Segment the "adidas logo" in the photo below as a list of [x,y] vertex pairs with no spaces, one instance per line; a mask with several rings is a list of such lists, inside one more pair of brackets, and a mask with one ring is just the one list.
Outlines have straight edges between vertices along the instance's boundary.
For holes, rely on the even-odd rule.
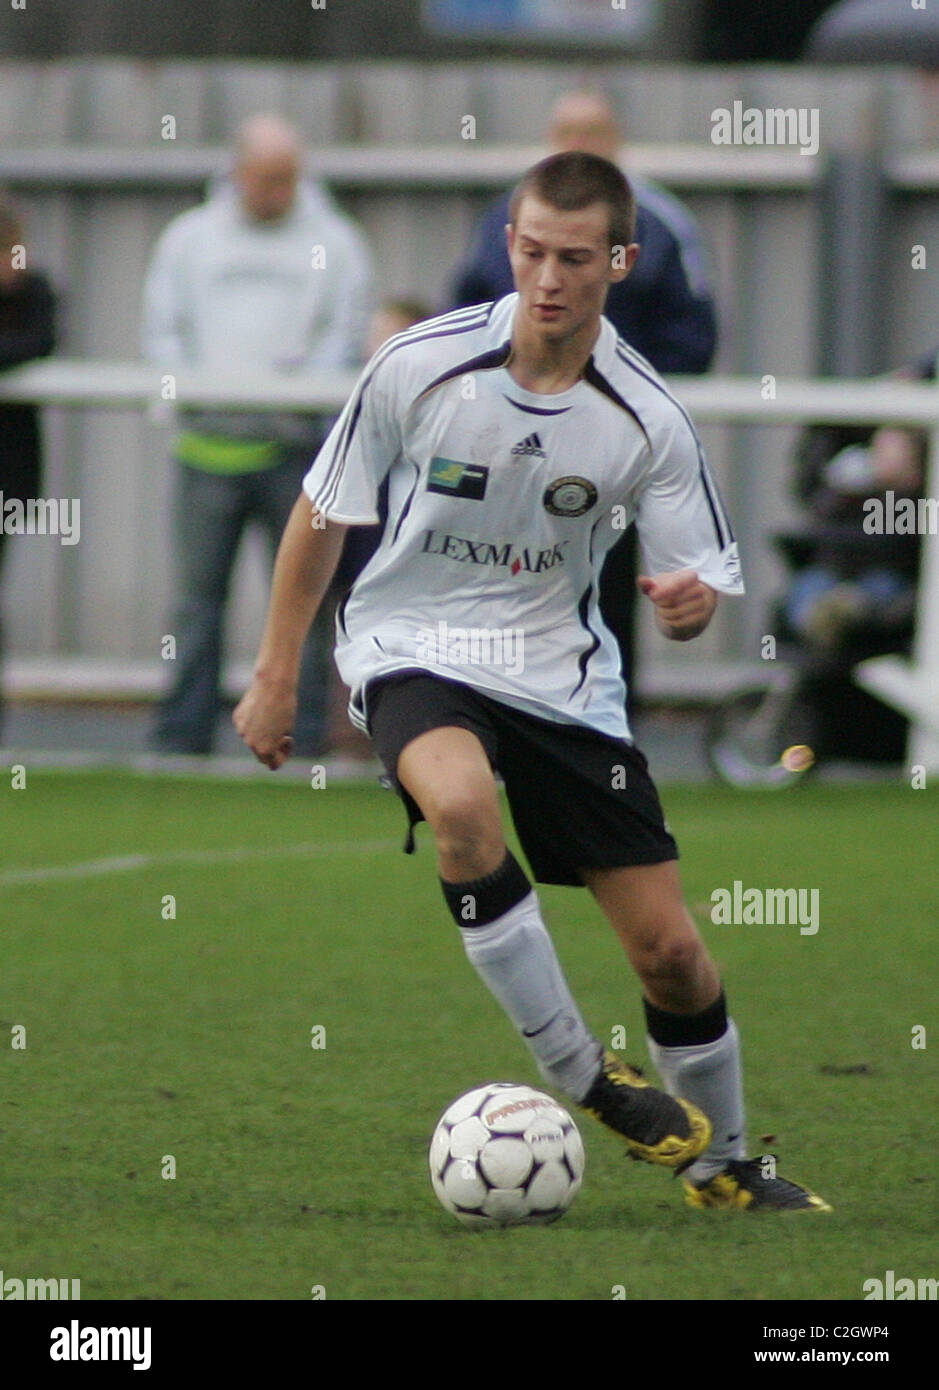
[[545,452],[541,447],[541,442],[538,434],[534,433],[521,441],[512,448],[511,452],[512,456],[528,456],[546,458]]

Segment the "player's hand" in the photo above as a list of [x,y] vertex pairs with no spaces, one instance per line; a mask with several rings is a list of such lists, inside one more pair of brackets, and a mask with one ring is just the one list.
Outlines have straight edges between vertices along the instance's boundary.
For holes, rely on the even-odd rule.
[[681,641],[690,640],[700,634],[709,623],[717,604],[717,592],[699,579],[696,570],[686,569],[673,572],[665,572],[652,576],[639,575],[637,582],[640,591],[654,603],[660,629],[668,638]]
[[233,712],[233,724],[242,739],[260,761],[272,770],[276,770],[288,759],[293,747],[292,730],[294,726],[297,700],[295,686],[273,682],[255,675],[251,685]]

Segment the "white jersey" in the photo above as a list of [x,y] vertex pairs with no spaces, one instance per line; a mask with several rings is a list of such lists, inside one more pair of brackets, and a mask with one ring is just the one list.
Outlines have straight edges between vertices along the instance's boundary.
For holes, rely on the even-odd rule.
[[352,691],[350,717],[365,729],[369,680],[415,667],[470,685],[496,700],[544,718],[587,726],[615,737],[629,738],[619,649],[598,611],[598,580],[606,554],[635,520],[648,574],[690,568],[717,591],[743,593],[734,536],[689,417],[647,361],[621,340],[605,317],[582,379],[561,394],[539,394],[521,388],[506,367],[518,295],[435,318],[390,339],[372,358],[304,481],[305,492],[327,520],[350,524],[377,523],[379,488],[387,478],[387,513],[380,547],[359,577],[337,616],[337,666]]

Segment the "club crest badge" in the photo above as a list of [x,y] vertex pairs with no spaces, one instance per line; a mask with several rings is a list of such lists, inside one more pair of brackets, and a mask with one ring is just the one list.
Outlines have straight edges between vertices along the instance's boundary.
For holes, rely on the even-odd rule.
[[588,479],[575,475],[569,475],[553,481],[547,488],[543,497],[543,504],[547,511],[554,515],[569,517],[578,517],[586,513],[596,504],[598,496],[597,489]]

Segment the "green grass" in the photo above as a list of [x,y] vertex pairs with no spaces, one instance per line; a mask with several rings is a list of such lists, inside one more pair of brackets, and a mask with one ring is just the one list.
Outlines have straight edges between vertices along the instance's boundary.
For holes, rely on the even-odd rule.
[[[468,1233],[437,1205],[426,1174],[426,1144],[440,1111],[463,1090],[488,1079],[539,1080],[527,1053],[467,964],[440,895],[425,827],[416,857],[402,856],[403,818],[395,798],[370,786],[314,790],[295,784],[29,772],[27,789],[4,791],[0,872],[3,950],[0,976],[0,1264],[6,1277],[80,1277],[84,1299],[304,1299],[320,1284],[330,1299],[609,1299],[616,1284],[632,1299],[858,1299],[866,1277],[935,1276],[937,1033],[934,941],[937,795],[900,786],[804,787],[792,794],[746,795],[715,787],[668,788],[662,797],[683,853],[684,886],[721,968],[744,1043],[751,1149],[779,1151],[781,1172],[810,1182],[837,1207],[830,1217],[763,1218],[690,1212],[666,1174],[625,1161],[616,1137],[582,1117],[588,1160],[584,1188],[570,1212],[553,1227]],[[544,888],[541,897],[570,981],[588,1019],[602,1036],[625,1024],[634,1060],[645,1061],[638,987],[592,900],[580,890]],[[743,885],[819,888],[821,928],[811,937],[794,927],[714,926],[707,919],[712,889]],[[133,856],[153,858],[98,873],[16,883],[15,871]],[[26,1026],[26,1050],[10,1047],[13,1026]],[[913,1026],[926,1026],[926,1050],[911,1047]],[[326,1028],[326,1049],[311,1048],[312,1026]],[[175,1158],[175,1180],[161,1177],[164,1155]],[[175,921],[161,915],[167,894],[176,897]]]

